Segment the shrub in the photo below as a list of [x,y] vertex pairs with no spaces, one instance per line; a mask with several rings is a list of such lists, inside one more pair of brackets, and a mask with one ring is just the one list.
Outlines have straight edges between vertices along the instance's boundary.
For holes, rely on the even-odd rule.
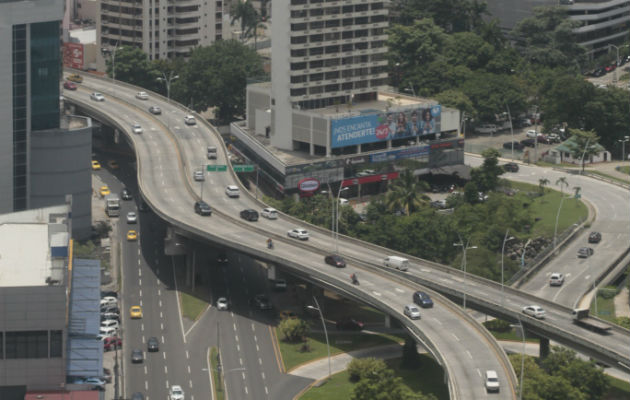
[[285,319],[279,323],[279,328],[285,337],[285,340],[292,342],[303,341],[306,334],[308,330],[308,325],[305,320],[299,319]]
[[488,330],[498,332],[507,332],[511,331],[512,328],[509,322],[499,319],[495,319],[493,320],[487,321],[483,323]]

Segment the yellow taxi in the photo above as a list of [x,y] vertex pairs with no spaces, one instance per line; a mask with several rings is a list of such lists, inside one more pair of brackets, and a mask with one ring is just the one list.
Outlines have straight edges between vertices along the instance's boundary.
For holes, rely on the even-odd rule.
[[115,160],[109,160],[107,164],[112,169],[118,169],[119,167],[119,165],[117,161]]
[[103,185],[102,187],[101,185],[99,192],[102,198],[110,194],[111,192],[108,186],[107,185]]
[[132,306],[130,309],[130,317],[133,319],[139,319],[143,318],[142,308],[139,306]]
[[127,240],[129,241],[133,241],[137,240],[138,235],[136,230],[129,230],[127,234]]
[[92,160],[92,170],[100,170],[101,168],[101,164],[96,160]]
[[70,74],[67,78],[68,81],[71,81],[77,83],[82,83],[83,79],[83,78],[81,75],[77,74]]

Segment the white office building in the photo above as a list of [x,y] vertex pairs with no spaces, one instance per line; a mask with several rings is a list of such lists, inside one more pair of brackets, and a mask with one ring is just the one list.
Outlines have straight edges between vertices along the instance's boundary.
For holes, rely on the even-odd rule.
[[164,59],[179,56],[187,56],[194,47],[203,46],[208,46],[217,40],[222,39],[223,5],[223,0],[180,0],[176,1],[166,0],[101,0],[99,11],[97,15],[97,37],[101,47],[107,48],[117,46],[137,46],[152,59]]

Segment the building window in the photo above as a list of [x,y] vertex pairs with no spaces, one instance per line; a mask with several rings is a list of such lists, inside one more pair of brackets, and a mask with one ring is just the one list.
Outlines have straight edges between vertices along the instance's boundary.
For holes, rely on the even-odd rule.
[[26,197],[27,189],[26,180],[25,167],[27,158],[26,147],[27,134],[26,129],[26,118],[27,114],[26,107],[27,90],[26,81],[27,66],[26,63],[26,25],[13,25],[12,38],[12,64],[13,108],[12,112],[13,116],[13,160],[14,164],[13,177],[13,207],[14,211],[25,210],[27,204]]
[[48,358],[48,331],[19,331],[17,332],[6,332],[6,359],[23,359]]
[[50,358],[57,358],[62,357],[63,343],[63,334],[60,330],[50,331]]

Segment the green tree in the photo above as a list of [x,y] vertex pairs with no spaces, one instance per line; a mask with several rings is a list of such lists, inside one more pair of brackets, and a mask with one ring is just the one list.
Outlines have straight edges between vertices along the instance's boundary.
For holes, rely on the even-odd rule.
[[420,356],[417,350],[417,345],[414,339],[407,337],[404,344],[402,352],[401,368],[413,369],[416,368],[420,365]]
[[307,333],[309,328],[307,323],[304,320],[296,318],[297,319],[288,319],[288,318],[281,321],[279,325],[279,329],[282,333],[287,341],[294,342],[303,340]]
[[569,129],[569,133],[571,134],[571,140],[566,141],[565,144],[569,149],[573,159],[580,159],[582,166],[582,173],[584,170],[585,160],[598,153],[598,144],[599,138],[594,131],[587,131],[576,129]]
[[465,31],[470,31],[483,24],[482,17],[488,14],[486,3],[473,0],[406,0],[396,2],[394,5],[399,14],[399,21],[403,24],[408,25],[421,18],[431,18],[438,25],[446,31],[460,32]]
[[593,96],[589,98],[584,97],[583,116],[584,123],[581,125],[569,125],[571,126],[582,127],[586,130],[592,130],[602,139],[598,142],[608,149],[613,149],[619,145],[617,141],[627,135],[630,130],[630,114],[627,90],[614,87],[609,87],[605,89],[595,89]]
[[417,210],[423,202],[421,194],[429,188],[425,181],[418,181],[417,177],[413,175],[412,171],[407,169],[402,172],[397,180],[393,183],[390,191],[388,191],[386,198],[386,205],[392,210],[404,209],[407,215],[409,215]]
[[607,377],[604,373],[602,368],[597,366],[594,361],[585,361],[578,358],[573,350],[559,347],[554,347],[551,353],[545,359],[541,360],[541,366],[545,372],[553,376],[557,376],[566,380],[570,385],[578,390],[584,395],[586,399],[601,399],[603,395],[607,390],[610,384]]
[[402,378],[395,377],[393,370],[387,368],[383,361],[377,359],[377,362],[371,362],[370,367],[363,370],[360,375],[361,377],[354,387],[351,396],[351,400],[426,400],[430,399],[420,394],[415,394],[407,387],[403,385]]
[[149,61],[147,54],[137,47],[133,46],[121,46],[110,52],[110,57],[106,57],[106,72],[110,77],[115,73],[115,78],[118,80],[152,90],[156,87],[155,78],[157,77],[156,72],[153,66]]
[[545,186],[549,185],[550,182],[549,179],[545,178],[540,178],[539,181],[539,190],[542,196],[543,193],[544,195],[545,190]]
[[240,23],[240,39],[243,41],[255,34],[255,30],[259,24],[260,18],[257,12],[250,1],[246,0],[234,0],[232,4],[231,14],[231,26],[238,20]]
[[556,73],[549,74],[542,83],[541,90],[542,95],[541,100],[541,105],[545,113],[545,129],[549,129],[554,126],[566,122],[569,126],[576,127],[585,126],[589,117],[586,107],[587,102],[595,98],[595,87],[589,82],[585,80],[580,76],[567,75],[564,71],[556,71]]
[[498,159],[500,155],[497,149],[490,148],[481,152],[484,159],[482,166],[471,169],[471,181],[474,182],[478,190],[484,192],[488,192],[494,190],[498,184],[499,178],[505,171],[498,163]]
[[453,89],[450,89],[439,93],[434,96],[442,106],[447,107],[451,107],[460,110],[460,112],[465,112],[467,116],[472,116],[474,119],[474,106],[472,102],[468,96],[461,91]]
[[367,376],[376,375],[387,369],[387,365],[385,363],[382,359],[378,359],[371,357],[364,358],[356,358],[352,359],[347,368],[349,375],[349,379],[354,382],[357,382]]
[[460,84],[459,90],[463,91],[471,100],[475,106],[476,111],[480,120],[494,122],[498,113],[505,111],[505,104],[509,104],[512,115],[516,115],[526,109],[526,100],[525,95],[526,91],[524,82],[517,75],[505,74],[494,74],[482,71],[475,71],[469,79]]
[[190,104],[195,111],[204,111],[209,107],[216,107],[215,114],[218,120],[224,123],[231,121],[234,117],[243,115],[245,107],[245,90],[248,78],[263,76],[262,61],[255,51],[234,40],[223,40],[215,42],[212,46],[195,48],[192,52],[190,58],[179,75],[180,79],[175,82],[173,90],[173,97],[185,104]]

